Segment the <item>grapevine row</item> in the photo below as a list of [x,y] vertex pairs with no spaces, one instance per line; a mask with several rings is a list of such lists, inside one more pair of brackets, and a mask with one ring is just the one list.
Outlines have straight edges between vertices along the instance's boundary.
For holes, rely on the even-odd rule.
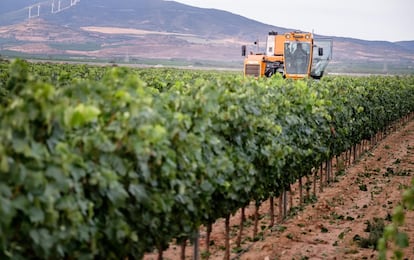
[[136,69],[47,64],[37,65],[16,61],[11,64],[1,64],[0,89],[0,257],[13,259],[42,258],[97,258],[116,259],[128,257],[138,259],[154,249],[164,250],[173,239],[181,241],[191,237],[202,224],[209,225],[219,218],[226,218],[252,201],[260,202],[280,195],[300,178],[306,176],[323,162],[348,150],[355,144],[370,138],[396,120],[414,111],[414,77],[327,77],[320,81],[291,81],[278,78],[253,80],[232,74],[165,69],[161,70]]

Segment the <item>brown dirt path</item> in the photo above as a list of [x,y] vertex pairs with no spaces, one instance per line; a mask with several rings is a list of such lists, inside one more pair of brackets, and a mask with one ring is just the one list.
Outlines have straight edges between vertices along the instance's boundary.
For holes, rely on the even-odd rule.
[[[241,256],[241,259],[292,259],[377,259],[377,252],[372,249],[364,249],[358,246],[354,239],[356,235],[367,238],[369,233],[364,231],[367,221],[373,222],[374,218],[386,219],[388,214],[392,214],[393,209],[401,200],[401,195],[406,186],[410,185],[414,170],[414,121],[393,133],[377,145],[377,147],[363,157],[361,161],[346,170],[346,175],[340,178],[339,182],[333,184],[318,195],[319,199],[317,203],[308,206],[296,216],[282,224],[287,229],[282,232],[278,232],[262,241],[255,243],[249,251]],[[404,230],[409,233],[410,244],[414,244],[414,215],[411,211],[407,216]],[[413,246],[405,251],[407,259],[414,259]]]
[[[375,218],[379,218],[388,224],[390,215],[395,207],[401,200],[401,194],[410,183],[414,175],[414,121],[412,121],[380,141],[375,148],[365,154],[360,161],[346,169],[346,173],[341,176],[321,193],[317,194],[318,199],[316,203],[308,205],[283,222],[277,224],[272,228],[268,228],[269,222],[269,203],[265,202],[262,206],[260,212],[262,217],[259,226],[260,235],[258,241],[252,242],[251,235],[253,231],[252,218],[254,211],[253,205],[246,209],[247,218],[242,247],[244,252],[232,252],[231,258],[249,260],[263,259],[267,260],[276,259],[377,259],[377,251],[360,247],[354,239],[358,237],[368,239],[369,233],[364,231],[367,227],[367,221],[373,223]],[[224,259],[224,220],[218,220],[213,227],[211,253],[209,259]],[[414,212],[408,212],[403,230],[408,233],[411,246],[404,251],[406,259],[414,259]],[[231,218],[231,247],[235,248],[240,212]],[[179,259],[180,253],[179,246],[172,245],[164,254],[164,259]],[[201,229],[200,250],[204,250],[204,244],[205,230]],[[186,259],[192,259],[192,248],[188,247],[186,253]],[[155,253],[147,255],[144,259],[157,259]],[[298,196],[295,196],[294,204],[298,205]],[[298,193],[296,186],[294,192]]]

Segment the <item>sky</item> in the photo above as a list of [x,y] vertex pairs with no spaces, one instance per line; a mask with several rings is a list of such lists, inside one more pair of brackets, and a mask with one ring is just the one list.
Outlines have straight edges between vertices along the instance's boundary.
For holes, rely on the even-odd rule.
[[283,1],[277,0],[174,0],[174,1],[194,6],[206,8],[213,8],[228,11],[237,14],[268,24],[276,26],[311,32],[322,35],[329,36],[349,37],[366,40],[382,40],[394,42],[397,41],[414,40],[414,0],[287,0]]

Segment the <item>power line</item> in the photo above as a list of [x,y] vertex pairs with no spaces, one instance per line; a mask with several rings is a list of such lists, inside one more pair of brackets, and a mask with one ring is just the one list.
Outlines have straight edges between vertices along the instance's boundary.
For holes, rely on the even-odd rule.
[[[53,0],[52,3],[52,9],[51,13],[54,14],[65,10],[70,8],[80,2],[80,0],[71,0],[67,1],[57,0],[58,1]],[[57,2],[57,8],[55,3],[55,2]]]
[[[29,11],[28,19],[30,19],[34,17],[39,17],[40,15],[40,5],[32,5],[34,6],[30,6],[29,9],[28,7]],[[37,7],[37,14],[33,15],[32,14],[32,9],[35,7]]]
[[41,15],[41,10],[51,10],[50,14],[55,14],[63,11],[72,7],[76,5],[81,1],[79,0],[48,0],[50,1],[45,1],[34,4],[13,12],[18,12],[22,10],[27,10],[28,14],[27,18],[30,20],[31,18],[40,17]]

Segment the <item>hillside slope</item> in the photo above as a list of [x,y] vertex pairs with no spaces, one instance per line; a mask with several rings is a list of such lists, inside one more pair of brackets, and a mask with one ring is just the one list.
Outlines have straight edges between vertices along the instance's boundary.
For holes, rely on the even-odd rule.
[[[225,11],[193,7],[172,1],[154,0],[122,0],[118,1],[108,0],[19,0],[2,0],[2,6],[0,10],[0,54],[10,56],[23,54],[27,56],[34,54],[50,57],[61,56],[109,59],[118,62],[123,60],[138,63],[145,59],[170,60],[183,60],[189,63],[204,61],[216,61],[240,67],[242,63],[240,45],[247,44],[249,50],[262,52],[268,31],[286,32],[294,29],[274,26],[262,23]],[[414,41],[405,42],[367,41],[352,38],[334,37],[333,61],[328,69],[336,71],[388,73],[398,71],[412,73],[414,69]],[[253,41],[259,41],[259,46],[253,45]],[[32,6],[30,13],[28,6]]]
[[[57,13],[53,15],[50,12],[52,1],[41,1],[25,0],[15,3],[10,0],[2,0],[6,2],[6,9],[10,12],[5,12],[0,16],[5,16],[15,13],[11,10],[22,10],[23,6],[39,2],[43,4],[40,13],[40,18],[49,21],[74,28],[78,28],[86,26],[104,26],[136,28],[153,31],[162,31],[184,33],[199,35],[209,38],[214,38],[226,36],[235,36],[255,39],[257,32],[272,30],[282,32],[288,31],[288,29],[264,24],[241,16],[224,11],[213,9],[206,9],[194,7],[172,1],[156,0],[123,0],[119,1],[107,0],[96,0],[82,1],[62,12]],[[10,25],[14,20],[0,19],[0,24],[5,25]],[[63,0],[61,3],[62,8],[70,5],[71,0]],[[33,13],[37,13],[37,8],[33,8]],[[28,9],[24,12],[28,13]],[[56,3],[55,10],[57,10]]]

